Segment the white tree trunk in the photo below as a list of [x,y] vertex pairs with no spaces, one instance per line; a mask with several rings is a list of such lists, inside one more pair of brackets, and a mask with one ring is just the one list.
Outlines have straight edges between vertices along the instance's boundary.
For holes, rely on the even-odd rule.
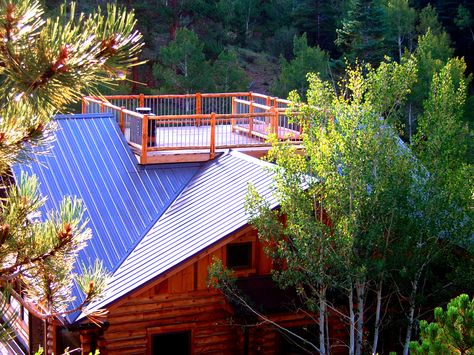
[[375,321],[374,336],[372,348],[372,353],[373,355],[377,354],[377,349],[380,330],[381,316],[382,291],[382,281],[380,281],[378,285],[377,292],[377,299],[376,308]]
[[331,351],[330,341],[329,330],[329,318],[326,311],[325,329],[326,341],[326,354],[329,355],[330,355]]
[[320,289],[319,302],[319,346],[320,354],[322,355],[326,355],[326,349],[325,345],[326,341],[325,330],[325,322],[327,310],[326,303],[326,287],[321,285]]
[[350,324],[349,345],[349,355],[354,355],[355,353],[355,319],[354,308],[354,304],[353,299],[354,301],[352,282],[350,286],[349,299],[349,318]]
[[397,40],[398,44],[399,56],[399,60],[401,63],[402,57],[402,44],[403,40],[401,34],[399,34]]
[[408,318],[407,332],[404,344],[403,355],[408,355],[409,353],[409,345],[411,340],[411,336],[413,327],[414,320],[415,306],[415,299],[417,292],[418,284],[420,276],[421,276],[419,271],[415,277],[415,279],[412,283],[412,290],[409,301],[410,303]]
[[362,355],[363,338],[364,330],[363,332],[364,323],[365,293],[366,289],[365,280],[356,281],[357,310],[356,331],[356,340],[355,355]]

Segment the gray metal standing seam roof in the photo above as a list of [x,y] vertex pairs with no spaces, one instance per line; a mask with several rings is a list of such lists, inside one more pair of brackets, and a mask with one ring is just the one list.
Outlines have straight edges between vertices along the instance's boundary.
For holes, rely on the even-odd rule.
[[[102,300],[89,308],[101,308],[158,277],[189,258],[218,242],[246,224],[249,216],[244,211],[244,202],[249,182],[253,183],[259,192],[275,208],[277,203],[272,194],[273,179],[267,168],[270,164],[235,151],[227,152],[216,159],[203,164],[192,163],[138,166],[112,114],[87,114],[57,117],[58,129],[55,133],[56,139],[48,155],[41,155],[28,165],[23,164],[13,167],[17,180],[22,171],[37,175],[40,185],[40,192],[48,198],[42,212],[58,209],[64,196],[76,196],[83,200],[86,210],[85,216],[93,235],[87,246],[79,254],[78,264],[83,263],[90,266],[98,258],[113,275]],[[73,291],[77,304],[83,299],[83,295],[75,284]],[[85,316],[77,313],[68,317],[71,322]]]
[[[114,272],[117,268],[178,195],[203,164],[172,164],[156,166],[138,166],[112,114],[88,114],[57,117],[58,129],[55,133],[56,139],[48,155],[41,155],[28,165],[22,164],[13,168],[17,181],[22,171],[32,174],[36,174],[40,183],[40,192],[48,198],[42,212],[57,210],[64,196],[76,196],[83,200],[86,209],[85,216],[89,221],[88,225],[92,230],[93,236],[86,247],[79,254],[78,263],[92,264],[98,258],[110,272]],[[73,291],[77,305],[84,297],[76,285]]]
[[272,195],[273,187],[272,174],[266,169],[270,164],[235,151],[230,152],[205,164],[188,184],[177,198],[137,245],[115,272],[107,288],[104,300],[90,307],[92,309],[102,308],[157,277],[184,261],[216,243],[248,223],[248,216],[243,207],[249,181],[253,184],[262,197],[266,199],[273,208],[278,204]]

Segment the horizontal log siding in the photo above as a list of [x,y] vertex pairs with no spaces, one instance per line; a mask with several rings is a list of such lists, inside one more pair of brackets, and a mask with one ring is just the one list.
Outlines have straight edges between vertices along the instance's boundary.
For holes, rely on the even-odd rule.
[[215,291],[196,291],[182,294],[159,294],[151,296],[149,292],[134,298],[123,304],[107,317],[110,324],[103,337],[107,349],[101,349],[101,354],[145,354],[148,342],[148,336],[151,328],[166,332],[168,327],[173,327],[173,331],[177,331],[176,325],[183,330],[193,330],[193,346],[194,352],[202,354],[207,353],[241,353],[239,336],[234,327],[229,326],[229,320],[232,314],[222,295]]
[[[208,268],[214,256],[225,261],[226,247],[224,246],[211,253],[201,255],[179,272],[158,280],[154,284],[144,288],[143,292],[133,294],[109,309],[108,320],[109,326],[98,340],[101,354],[148,354],[150,333],[171,332],[192,330],[192,349],[194,354],[242,354],[244,350],[244,339],[242,326],[235,323],[232,317],[232,309],[220,292],[207,288]],[[258,241],[255,230],[247,228],[228,239],[234,242],[245,242],[252,241],[255,248],[254,268],[249,275],[262,275],[269,274],[271,267],[271,260],[264,255],[263,247]],[[250,353],[272,354],[276,347],[277,334],[274,329],[267,327],[252,327],[249,332],[249,347]]]

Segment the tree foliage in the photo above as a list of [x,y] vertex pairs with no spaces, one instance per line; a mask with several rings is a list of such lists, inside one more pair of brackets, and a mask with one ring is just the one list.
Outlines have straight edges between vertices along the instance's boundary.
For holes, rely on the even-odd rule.
[[387,42],[396,44],[399,60],[401,60],[404,47],[412,47],[415,35],[415,30],[416,10],[410,6],[408,0],[387,0],[385,4],[385,17],[388,24],[387,28]]
[[154,74],[160,82],[161,91],[172,93],[188,93],[200,91],[206,91],[208,87],[208,79],[210,75],[210,66],[208,61],[206,61],[203,51],[204,45],[199,39],[195,33],[186,29],[179,29],[176,33],[176,38],[170,42],[168,46],[160,48],[160,64],[155,65],[154,70]]
[[349,59],[353,64],[357,59],[365,63],[377,63],[382,60],[385,53],[384,34],[386,34],[383,7],[379,0],[351,0],[347,14],[342,20],[341,27],[337,29],[337,38],[335,42],[338,47],[342,50],[344,56]]
[[249,80],[244,70],[240,66],[235,51],[222,51],[219,55],[218,59],[213,63],[212,68],[214,86],[211,91],[220,92],[244,91],[248,89]]
[[23,285],[27,302],[31,302],[46,318],[66,312],[72,300],[70,291],[74,282],[78,283],[84,291],[83,305],[98,297],[103,287],[104,270],[98,263],[94,269],[85,270],[79,278],[75,264],[76,257],[91,236],[83,216],[84,209],[81,202],[74,198],[66,198],[58,211],[50,211],[47,216],[41,216],[38,211],[44,203],[46,196],[38,195],[38,183],[36,177],[23,175],[16,185],[12,183],[11,168],[13,164],[34,159],[34,154],[45,153],[54,127],[51,117],[86,93],[96,93],[100,84],[113,85],[116,81],[124,78],[128,69],[138,63],[137,59],[142,45],[141,36],[134,28],[136,21],[133,13],[111,5],[106,10],[87,15],[76,13],[74,3],[69,8],[61,7],[57,17],[44,18],[44,11],[37,0],[17,0],[0,4],[0,80],[2,84],[0,88],[0,174],[2,178],[2,197],[0,209],[0,278],[6,285],[17,281]]
[[231,51],[222,51],[214,63],[206,59],[204,52],[204,44],[193,31],[185,29],[178,29],[176,33],[176,38],[166,46],[161,48],[160,55],[160,62],[154,66],[154,74],[159,82],[160,91],[168,93],[191,93],[198,92],[233,91],[246,89],[248,83],[248,79],[245,73],[240,66],[235,52]]
[[424,320],[420,322],[421,335],[420,336],[420,342],[411,342],[410,349],[413,354],[472,354],[474,347],[474,299],[470,300],[468,294],[462,294],[449,302],[445,312],[442,307],[437,307],[434,312],[434,322],[429,323]]
[[[336,89],[315,74],[309,76],[308,105],[297,106],[305,134],[303,139],[306,155],[297,155],[293,146],[275,144],[269,156],[278,165],[275,169],[276,195],[280,203],[279,212],[271,211],[252,189],[248,198],[251,223],[259,230],[259,235],[270,247],[270,255],[286,267],[274,271],[274,278],[284,287],[295,286],[306,299],[309,310],[319,313],[320,335],[320,351],[324,353],[325,336],[324,323],[328,308],[333,307],[327,292],[342,292],[348,299],[348,310],[343,318],[350,326],[351,340],[349,346],[350,353],[360,354],[364,351],[363,331],[365,324],[365,302],[370,287],[381,288],[395,262],[394,256],[398,241],[411,212],[409,198],[414,192],[414,179],[420,167],[408,151],[403,148],[396,133],[390,125],[416,77],[416,64],[411,59],[401,65],[394,62],[386,62],[376,69],[358,66],[347,71],[347,79]],[[357,303],[356,315],[351,312]],[[374,337],[374,352],[378,346]]]
[[294,37],[293,50],[294,59],[288,62],[283,58],[280,59],[281,63],[281,72],[272,90],[275,94],[281,97],[287,97],[290,91],[296,90],[304,98],[308,87],[307,74],[311,72],[318,73],[324,78],[328,78],[329,68],[329,58],[327,53],[323,51],[318,47],[308,47],[306,33],[300,37]]
[[[434,77],[420,123],[420,130],[412,146],[405,146],[398,137],[393,125],[401,113],[408,95],[417,78],[416,57],[399,63],[383,61],[378,68],[356,66],[346,72],[346,78],[336,90],[316,75],[309,75],[308,105],[295,105],[303,126],[305,155],[299,155],[291,145],[274,145],[269,157],[277,164],[275,171],[276,195],[280,203],[279,211],[271,211],[254,190],[250,190],[248,203],[252,224],[259,230],[259,235],[269,246],[270,255],[285,267],[274,270],[274,278],[284,287],[295,286],[306,300],[308,309],[319,314],[319,325],[323,324],[329,308],[333,307],[328,290],[344,294],[348,300],[347,312],[343,318],[349,324],[349,353],[361,354],[368,345],[363,339],[367,312],[365,303],[370,295],[376,300],[371,348],[376,353],[383,316],[381,312],[384,294],[394,292],[408,303],[401,302],[407,318],[407,328],[404,353],[407,353],[423,280],[429,277],[428,270],[438,257],[449,255],[453,249],[463,245],[468,249],[472,226],[472,166],[466,163],[466,143],[471,137],[461,121],[465,98],[464,63],[458,59],[450,60]],[[320,327],[320,350],[324,353],[325,330]]]

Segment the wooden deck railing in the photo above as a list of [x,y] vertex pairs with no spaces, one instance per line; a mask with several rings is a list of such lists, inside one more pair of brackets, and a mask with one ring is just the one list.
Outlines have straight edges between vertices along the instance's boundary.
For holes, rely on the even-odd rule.
[[[245,148],[270,146],[267,140],[271,133],[276,134],[279,140],[288,139],[294,142],[300,142],[301,127],[285,114],[290,101],[251,92],[237,92],[239,93],[170,95],[140,95],[89,97],[83,97],[82,113],[108,112],[113,113],[126,139],[136,154],[140,155],[140,162],[143,164],[160,161],[187,161],[183,159],[156,159],[157,154],[191,155],[202,154],[198,160],[214,159],[217,149],[228,148]],[[145,109],[150,113],[144,114]],[[136,111],[141,108],[142,113]]]

